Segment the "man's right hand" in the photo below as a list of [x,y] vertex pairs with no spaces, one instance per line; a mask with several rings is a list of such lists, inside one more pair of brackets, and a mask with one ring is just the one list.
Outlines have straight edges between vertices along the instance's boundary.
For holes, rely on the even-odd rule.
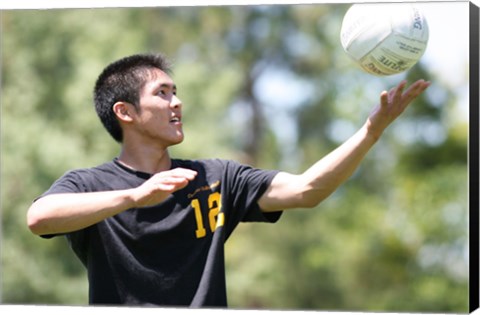
[[196,176],[198,172],[183,168],[177,168],[167,171],[160,172],[154,175],[139,187],[135,188],[134,196],[133,197],[136,207],[152,206],[165,200],[170,194],[187,186],[189,182],[193,180]]

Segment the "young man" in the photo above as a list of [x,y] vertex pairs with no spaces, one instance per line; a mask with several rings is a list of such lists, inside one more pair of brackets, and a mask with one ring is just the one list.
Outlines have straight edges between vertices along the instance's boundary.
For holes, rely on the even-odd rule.
[[95,106],[102,123],[115,140],[121,143],[121,151],[118,157],[97,167],[70,171],[54,183],[51,188],[32,204],[27,215],[28,225],[32,232],[47,238],[57,235],[65,235],[74,251],[88,270],[90,304],[166,305],[175,306],[227,306],[224,263],[224,243],[240,221],[276,222],[285,209],[314,207],[329,195],[351,175],[382,133],[430,83],[420,80],[415,82],[405,91],[406,82],[380,95],[380,102],[361,129],[342,145],[299,175],[277,171],[257,169],[231,161],[216,159],[195,161],[172,159],[167,151],[170,146],[181,143],[184,137],[182,129],[182,103],[176,95],[176,87],[169,74],[169,64],[160,54],[146,54],[126,57],[107,66],[97,80],[94,91]]

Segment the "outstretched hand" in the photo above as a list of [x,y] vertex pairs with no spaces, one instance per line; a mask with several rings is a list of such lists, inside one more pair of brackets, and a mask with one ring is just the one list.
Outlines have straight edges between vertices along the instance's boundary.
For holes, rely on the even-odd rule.
[[380,96],[380,103],[371,113],[367,121],[367,127],[368,133],[376,139],[378,139],[386,128],[406,109],[408,105],[426,90],[431,83],[420,79],[414,83],[405,91],[404,90],[407,84],[408,83],[404,80],[389,91],[383,91]]

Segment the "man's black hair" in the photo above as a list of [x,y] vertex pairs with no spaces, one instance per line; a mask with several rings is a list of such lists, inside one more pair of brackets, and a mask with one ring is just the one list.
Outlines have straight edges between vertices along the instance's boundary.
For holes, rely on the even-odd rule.
[[122,130],[113,109],[115,103],[120,101],[127,102],[133,105],[139,110],[139,103],[140,93],[149,78],[153,69],[159,69],[167,74],[171,72],[169,61],[161,54],[152,54],[138,54],[125,57],[108,65],[99,76],[96,82],[94,90],[94,102],[96,111],[103,125],[114,139],[118,142],[123,142],[123,136]]

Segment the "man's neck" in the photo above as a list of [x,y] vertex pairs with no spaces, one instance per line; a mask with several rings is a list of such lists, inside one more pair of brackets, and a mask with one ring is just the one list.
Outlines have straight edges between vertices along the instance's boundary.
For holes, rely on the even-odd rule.
[[137,148],[134,150],[130,149],[126,146],[122,146],[122,149],[118,158],[118,161],[124,165],[134,170],[139,171],[146,173],[154,174],[163,171],[169,170],[171,167],[171,159],[167,149],[161,150],[153,148],[145,148],[141,150]]

